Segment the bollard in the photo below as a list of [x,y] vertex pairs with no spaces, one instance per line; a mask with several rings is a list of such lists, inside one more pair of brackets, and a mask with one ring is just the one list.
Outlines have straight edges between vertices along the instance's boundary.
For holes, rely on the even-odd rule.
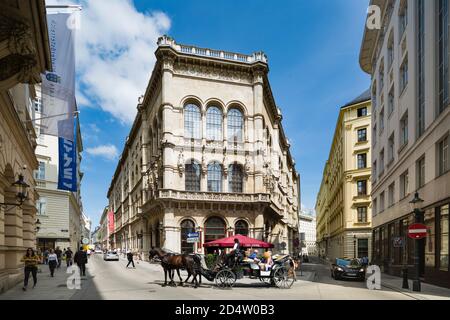
[[405,266],[402,270],[403,277],[403,281],[402,288],[405,289],[409,289],[408,276],[408,268],[406,267]]

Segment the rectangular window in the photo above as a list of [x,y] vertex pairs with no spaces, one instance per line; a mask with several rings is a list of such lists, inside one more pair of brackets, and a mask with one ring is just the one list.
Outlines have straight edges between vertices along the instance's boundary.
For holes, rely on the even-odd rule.
[[367,239],[358,239],[357,243],[358,247],[358,258],[367,257],[369,256],[369,240]]
[[383,148],[380,152],[379,160],[380,162],[380,166],[379,175],[381,176],[384,172],[384,166],[385,166],[384,162],[384,158],[385,154],[384,155],[384,150]]
[[421,157],[416,163],[416,174],[417,178],[416,180],[417,190],[425,185],[425,157]]
[[380,65],[379,72],[379,87],[380,91],[382,91],[384,86],[384,60],[382,60]]
[[45,197],[40,197],[36,202],[37,215],[46,215],[47,198]]
[[448,0],[439,0],[438,9],[438,52],[439,50],[438,59],[438,80],[439,84],[438,89],[438,115],[442,113],[444,109],[448,106],[449,102],[449,57],[448,55],[449,37]]
[[449,254],[449,204],[441,207],[440,210],[440,270],[444,271],[448,271],[449,261],[448,262]]
[[372,141],[372,145],[375,146],[377,142],[377,129],[376,120],[374,120],[374,124],[375,123],[373,127]]
[[394,150],[395,146],[394,137],[394,133],[389,137],[388,144],[388,163],[391,163],[394,159]]
[[399,12],[399,33],[401,39],[405,31],[407,27],[408,23],[408,15],[407,0],[403,0],[405,1],[402,1]]
[[373,163],[372,169],[373,171],[372,176],[373,174],[373,178],[372,181],[376,181],[377,175],[377,162],[376,159]]
[[367,181],[365,180],[361,180],[357,182],[357,188],[358,196],[366,196],[367,194]]
[[385,209],[385,195],[384,191],[380,193],[380,210],[378,211],[383,212]]
[[394,205],[395,199],[395,185],[393,182],[388,188],[388,207],[390,207]]
[[389,93],[388,98],[388,116],[390,116],[394,110],[394,87],[392,87]]
[[407,144],[408,142],[408,113],[406,112],[400,121],[400,145],[401,147]]
[[45,162],[39,161],[39,165],[38,170],[35,171],[35,179],[40,180],[45,180]]
[[405,171],[400,177],[400,199],[402,199],[406,197],[409,193],[409,175],[408,171]]
[[359,223],[366,223],[367,221],[367,207],[358,207],[357,210],[358,218],[357,216],[358,222]]
[[358,169],[362,169],[367,167],[367,154],[365,153],[363,154],[358,154],[357,157],[357,165]]
[[425,211],[424,218],[424,223],[427,227],[427,233],[425,248],[425,266],[430,267],[435,267],[435,230],[435,209],[431,209]]
[[382,108],[379,115],[379,133],[381,136],[381,134],[384,130],[384,108]]
[[362,107],[364,108],[359,108],[357,111],[357,115],[358,117],[362,117],[367,116],[367,107]]
[[367,130],[365,127],[364,129],[360,129],[357,131],[358,137],[358,142],[363,142],[367,141]]
[[376,215],[378,212],[377,201],[376,197],[374,200],[373,198],[372,205],[372,211],[373,215]]
[[41,98],[36,98],[34,101],[34,109],[36,112],[43,113],[43,109],[42,102]]
[[402,93],[405,89],[408,83],[408,60],[406,57],[400,68],[400,92]]
[[377,106],[377,86],[375,81],[372,86],[372,108],[375,110]]
[[450,150],[448,146],[449,137],[447,136],[439,142],[437,146],[438,166],[438,174],[439,176],[445,173],[449,170],[450,166],[449,167]]

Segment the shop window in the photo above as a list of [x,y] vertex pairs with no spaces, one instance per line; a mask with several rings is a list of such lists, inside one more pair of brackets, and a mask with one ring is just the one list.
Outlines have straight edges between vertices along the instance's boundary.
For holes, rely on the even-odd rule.
[[424,217],[424,223],[427,227],[427,233],[425,249],[425,266],[428,267],[435,267],[435,213],[433,209],[426,211]]
[[449,205],[445,205],[440,208],[440,270],[444,271],[448,271],[449,261],[448,263],[449,251]]

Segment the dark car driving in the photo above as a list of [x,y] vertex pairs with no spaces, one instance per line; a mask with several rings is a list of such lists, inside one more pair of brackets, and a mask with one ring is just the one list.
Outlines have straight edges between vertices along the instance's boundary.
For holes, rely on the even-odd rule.
[[337,280],[342,279],[356,279],[360,281],[365,281],[365,276],[366,270],[365,268],[358,259],[348,259],[344,258],[342,259],[336,259],[336,263],[331,265],[331,277]]

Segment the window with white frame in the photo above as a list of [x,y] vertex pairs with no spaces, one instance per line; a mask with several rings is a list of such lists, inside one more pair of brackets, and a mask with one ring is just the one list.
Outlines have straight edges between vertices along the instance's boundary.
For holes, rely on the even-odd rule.
[[37,215],[46,215],[47,213],[47,198],[45,197],[40,197],[36,202]]
[[400,177],[400,199],[402,199],[406,197],[409,193],[409,174],[407,169]]
[[239,109],[233,108],[228,111],[227,117],[227,121],[228,139],[231,142],[242,142],[243,138],[244,122],[243,114],[242,113]]
[[408,112],[406,111],[400,121],[400,148],[408,143]]
[[449,140],[449,136],[447,136],[441,140],[437,145],[438,150],[437,154],[438,158],[438,175],[441,175],[449,171],[450,165],[449,167],[450,150],[448,144]]
[[189,104],[185,106],[184,111],[184,115],[185,137],[187,138],[191,138],[200,139],[201,137],[201,115],[200,108],[194,104]]
[[222,126],[223,116],[221,111],[218,107],[212,106],[207,109],[206,118],[206,131],[207,139],[210,140],[222,140]]
[[400,68],[400,92],[403,92],[405,89],[408,83],[408,58],[406,57],[402,64]]

